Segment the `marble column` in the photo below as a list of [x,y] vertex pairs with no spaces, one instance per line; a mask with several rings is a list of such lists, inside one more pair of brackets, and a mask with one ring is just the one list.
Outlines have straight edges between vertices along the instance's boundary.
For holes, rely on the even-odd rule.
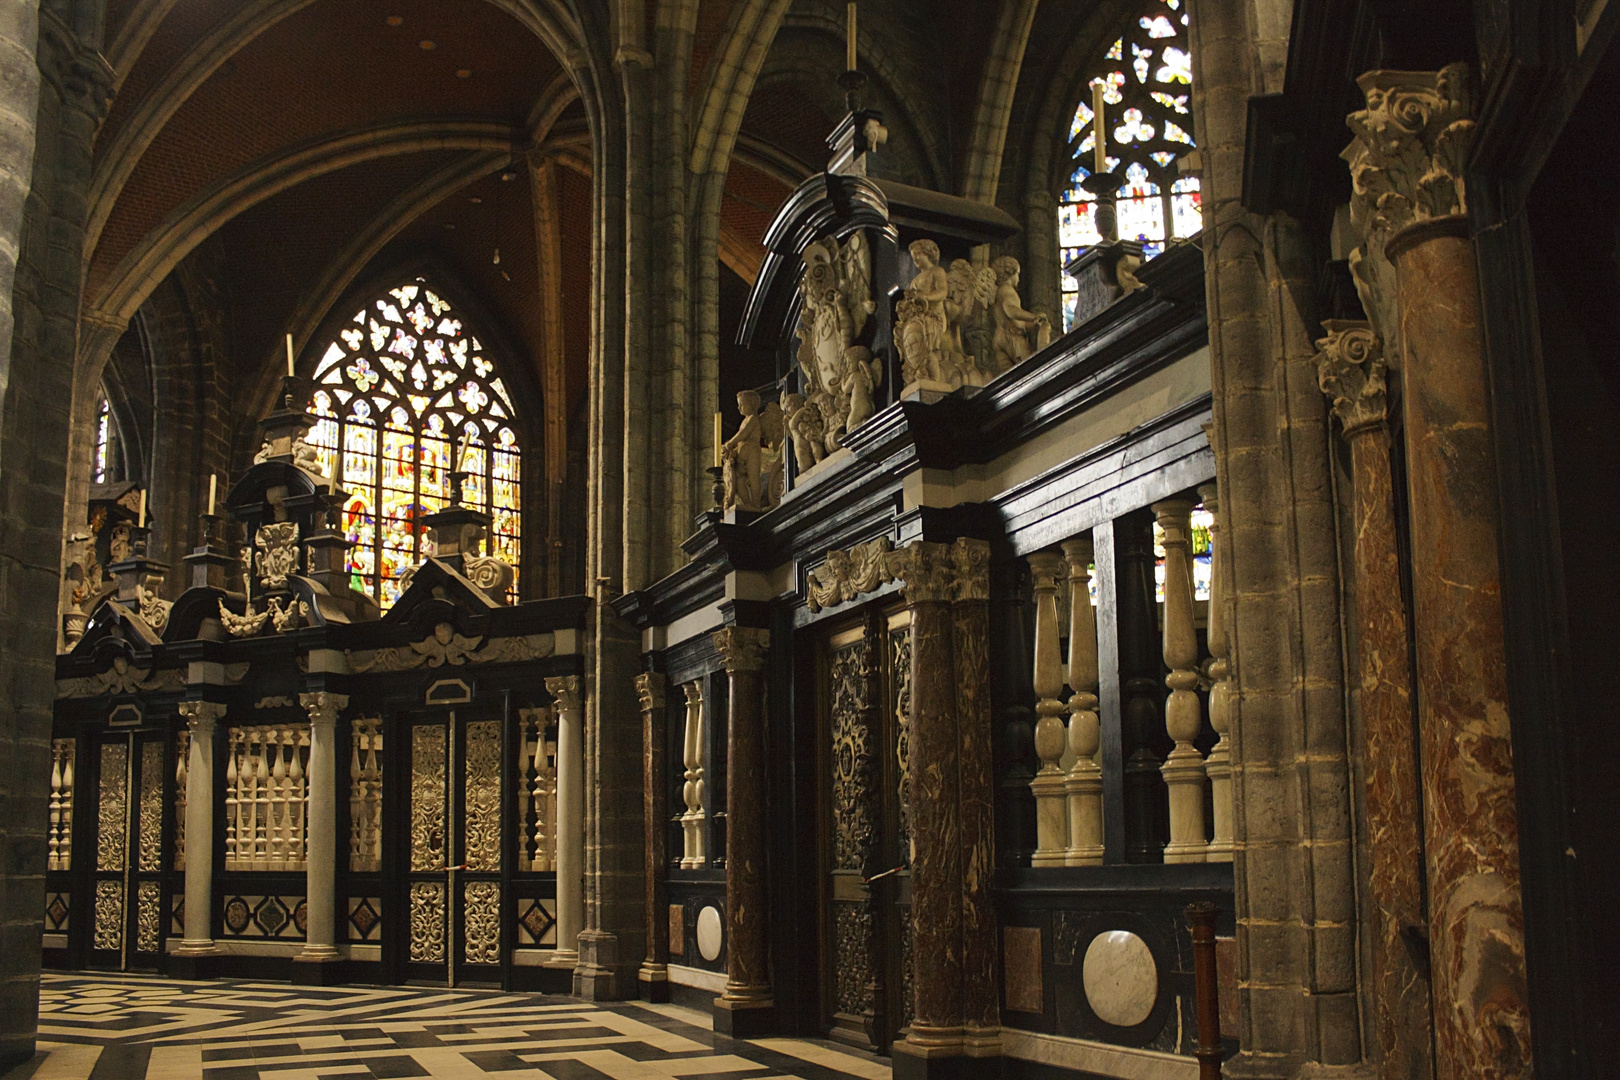
[[638,974],[642,1000],[657,1002],[668,1001],[668,921],[665,891],[668,792],[666,734],[666,676],[651,671],[637,677],[636,685],[642,713],[644,764],[643,786],[646,839],[645,876],[647,939],[647,954]]
[[715,1000],[714,1030],[737,1037],[750,1037],[767,1032],[774,1021],[774,998],[769,976],[766,863],[766,780],[764,692],[765,658],[770,642],[769,630],[733,626],[714,633],[713,641],[729,679],[728,750],[726,785],[726,929],[727,981],[722,995]]
[[1230,732],[1235,688],[1231,676],[1224,576],[1226,561],[1217,482],[1212,481],[1197,488],[1206,510],[1210,514],[1211,574],[1210,596],[1207,607],[1206,638],[1210,657],[1204,669],[1209,683],[1209,712],[1211,726],[1218,737],[1206,760],[1206,770],[1211,788],[1212,836],[1206,849],[1206,862],[1232,862],[1234,853],[1232,767]]
[[952,608],[954,630],[953,657],[959,773],[959,842],[961,850],[962,970],[963,988],[964,1050],[968,1057],[988,1058],[1000,1055],[998,931],[991,890],[994,862],[994,790],[989,659],[989,544],[979,540],[959,539],[950,546],[955,579]]
[[180,702],[179,711],[186,720],[190,735],[186,779],[185,833],[188,852],[185,870],[184,936],[178,950],[181,955],[195,957],[216,955],[218,950],[211,936],[213,854],[214,766],[214,744],[217,721],[227,712],[223,704],[201,700]]
[[1065,777],[1059,763],[1068,742],[1061,717],[1066,709],[1059,699],[1063,683],[1056,598],[1059,579],[1065,575],[1066,565],[1059,553],[1044,551],[1028,556],[1035,600],[1035,647],[1033,680],[1036,696],[1035,748],[1041,764],[1030,786],[1036,802],[1037,847],[1031,861],[1034,867],[1064,865],[1068,843],[1068,828]]
[[545,967],[574,969],[579,960],[578,937],[584,922],[583,866],[584,842],[582,703],[578,675],[546,678],[546,690],[552,696],[558,717],[556,859],[557,948],[554,956],[546,962]]
[[1204,862],[1208,843],[1204,828],[1205,765],[1201,754],[1192,744],[1202,728],[1202,708],[1196,693],[1198,651],[1193,611],[1194,592],[1190,556],[1192,502],[1185,500],[1167,500],[1153,505],[1164,534],[1165,566],[1163,618],[1164,664],[1171,670],[1165,681],[1171,691],[1165,705],[1166,730],[1175,744],[1161,770],[1169,793],[1170,841],[1164,850],[1164,863]]
[[1414,743],[1408,627],[1400,573],[1387,411],[1386,366],[1381,341],[1365,321],[1328,321],[1320,342],[1319,379],[1349,442],[1354,499],[1354,559],[1360,705],[1366,744],[1366,799],[1370,854],[1369,883],[1380,921],[1374,929],[1376,1021],[1383,1080],[1423,1080],[1433,1074],[1429,975],[1407,947],[1408,935],[1425,933],[1420,801]]
[[1528,1077],[1532,1069],[1514,783],[1498,561],[1496,482],[1473,245],[1468,234],[1462,172],[1473,130],[1468,70],[1458,64],[1436,72],[1369,72],[1358,80],[1369,106],[1347,118],[1356,138],[1345,152],[1353,181],[1352,218],[1371,246],[1380,245],[1396,270],[1411,538],[1413,610],[1437,1075],[1442,1079]]
[[1094,557],[1092,541],[1089,536],[1061,544],[1068,571],[1070,602],[1070,628],[1067,679],[1072,691],[1069,703],[1068,748],[1075,760],[1064,780],[1069,832],[1065,866],[1102,865],[1104,854],[1102,772],[1096,756],[1100,748],[1100,719],[1097,711],[1099,676],[1095,614],[1090,598],[1090,567]]
[[309,715],[311,730],[310,754],[308,768],[308,802],[306,860],[306,902],[307,912],[305,946],[295,958],[294,980],[323,983],[334,977],[336,962],[341,959],[335,946],[337,775],[335,745],[335,723],[338,713],[350,702],[347,695],[322,691],[300,694],[300,703]]
[[912,662],[909,762],[909,815],[913,840],[912,897],[914,1016],[907,1038],[892,1047],[894,1073],[903,1080],[929,1075],[933,1062],[962,1056],[965,1038],[962,950],[963,906],[961,892],[963,853],[960,838],[961,804],[954,635],[951,603],[955,593],[956,572],[948,545],[918,541],[894,553],[891,570],[903,580],[911,618]]

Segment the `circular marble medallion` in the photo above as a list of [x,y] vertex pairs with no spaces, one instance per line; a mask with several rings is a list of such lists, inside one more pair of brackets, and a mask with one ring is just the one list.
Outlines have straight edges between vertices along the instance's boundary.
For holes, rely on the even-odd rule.
[[696,941],[700,955],[707,961],[714,961],[720,956],[723,939],[723,928],[719,910],[713,906],[704,906],[699,913],[696,926]]
[[1142,938],[1128,931],[1114,930],[1097,935],[1087,948],[1083,963],[1083,984],[1089,1005],[1098,1018],[1109,1024],[1120,1027],[1133,1027],[1149,1018],[1157,998],[1158,982],[1156,965],[1150,949]]

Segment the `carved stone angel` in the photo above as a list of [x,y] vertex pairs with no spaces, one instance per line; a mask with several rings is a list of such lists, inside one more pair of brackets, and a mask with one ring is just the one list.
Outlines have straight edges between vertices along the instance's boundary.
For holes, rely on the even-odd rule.
[[1003,255],[993,262],[996,290],[993,312],[995,323],[995,353],[997,372],[1010,368],[1051,343],[1051,325],[1045,315],[1023,309],[1017,290],[1020,276],[1020,265],[1014,257]]
[[736,434],[722,446],[724,508],[758,512],[770,509],[779,502],[783,484],[782,454],[786,433],[781,407],[774,401],[762,407],[758,392],[745,389],[736,396],[743,419]]

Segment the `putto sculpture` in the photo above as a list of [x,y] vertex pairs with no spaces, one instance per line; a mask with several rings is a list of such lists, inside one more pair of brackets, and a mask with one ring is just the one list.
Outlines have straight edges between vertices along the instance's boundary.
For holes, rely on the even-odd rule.
[[721,448],[723,494],[723,509],[762,512],[775,506],[780,502],[784,481],[782,457],[786,433],[782,409],[775,401],[762,405],[759,393],[745,389],[737,394],[737,404],[743,418],[738,430]]
[[964,386],[981,386],[1051,343],[1051,324],[1045,315],[1024,309],[1017,291],[1020,269],[1017,259],[1003,255],[989,266],[976,269],[965,259],[954,260],[948,272],[940,266],[939,248],[931,239],[914,241],[908,249],[918,270],[895,308],[894,337],[906,386],[948,392]]

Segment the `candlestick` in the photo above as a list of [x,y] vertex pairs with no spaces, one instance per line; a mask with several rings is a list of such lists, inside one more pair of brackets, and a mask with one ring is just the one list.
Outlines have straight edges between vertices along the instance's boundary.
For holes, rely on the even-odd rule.
[[1105,117],[1106,78],[1099,78],[1093,85],[1094,139],[1094,172],[1107,172],[1107,157]]
[[852,71],[857,69],[857,5],[853,0],[847,4],[846,66],[846,70]]
[[286,340],[287,374],[290,378],[295,375],[293,338],[291,334],[287,333]]
[[714,415],[713,453],[714,467],[722,467],[722,414],[717,411]]
[[137,528],[145,528],[145,523],[147,503],[147,491],[143,488],[140,493]]
[[216,508],[217,482],[218,478],[217,474],[210,474],[210,483],[208,505],[208,515],[214,516]]

